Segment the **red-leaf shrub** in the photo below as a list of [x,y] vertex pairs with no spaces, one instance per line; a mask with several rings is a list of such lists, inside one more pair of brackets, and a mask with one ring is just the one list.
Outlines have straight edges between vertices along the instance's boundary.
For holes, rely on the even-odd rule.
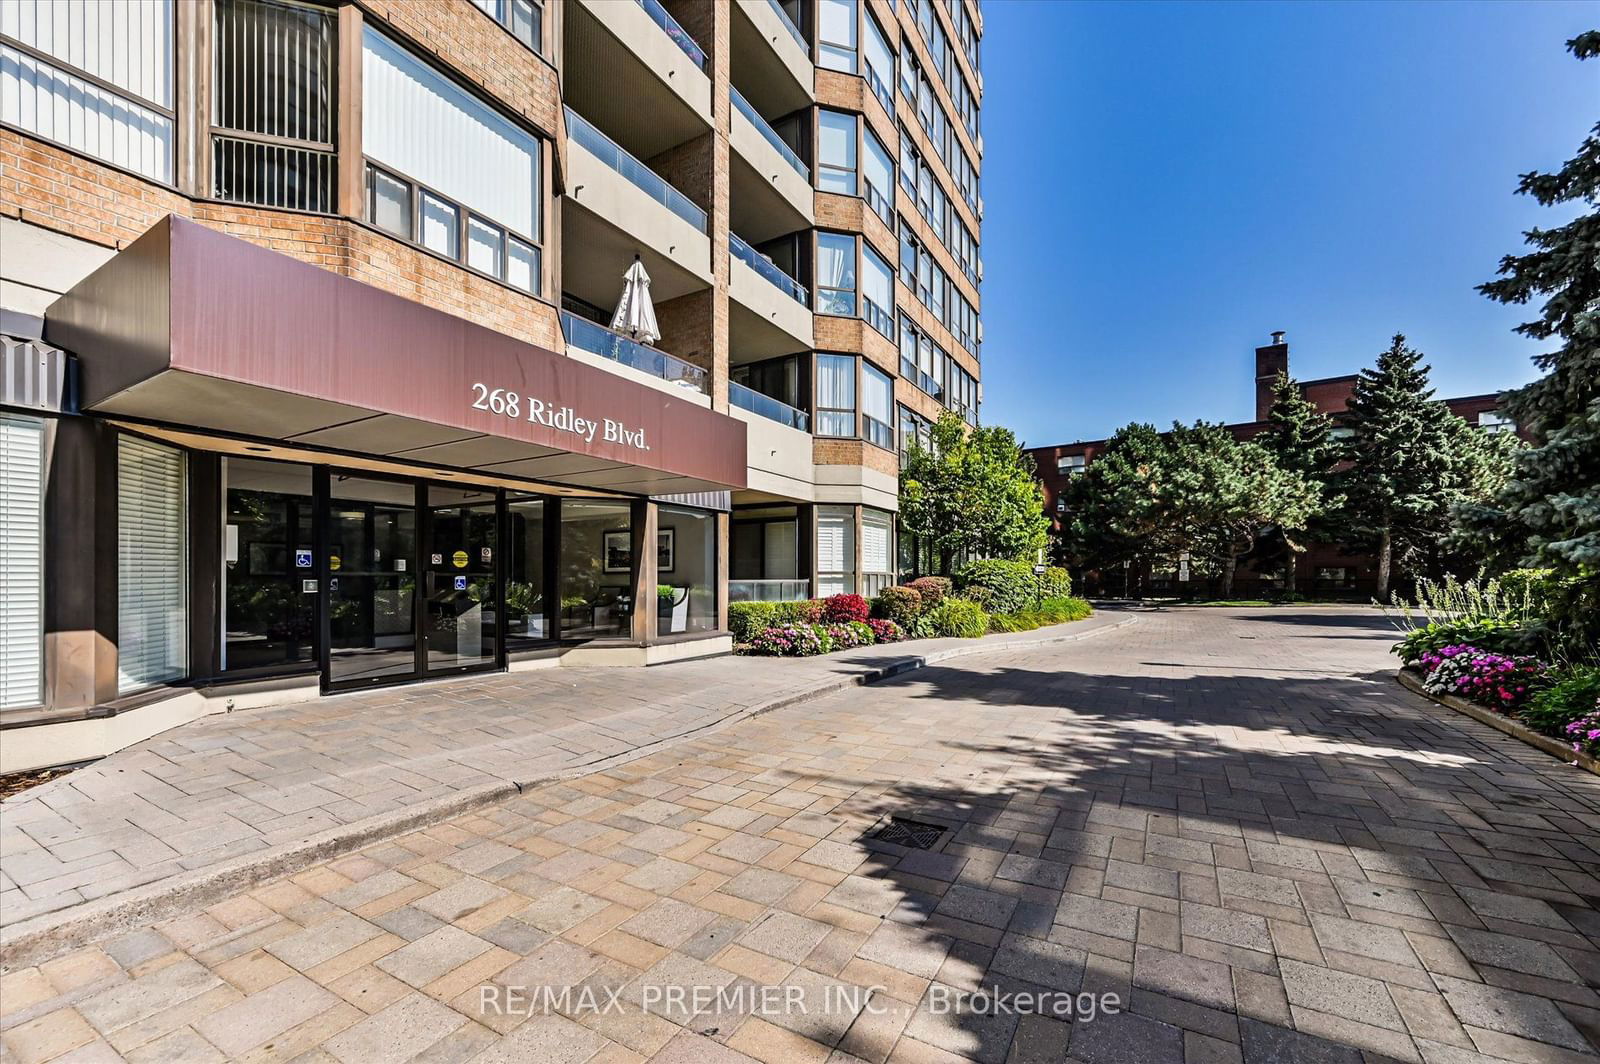
[[840,624],[852,622],[864,622],[869,618],[870,608],[866,599],[857,594],[838,594],[823,600],[823,623]]
[[952,582],[949,577],[927,576],[910,581],[906,586],[916,590],[922,595],[922,608],[925,613],[933,609],[951,592]]
[[871,629],[875,642],[881,644],[901,641],[904,637],[904,633],[901,627],[893,620],[875,618],[869,619],[867,623]]

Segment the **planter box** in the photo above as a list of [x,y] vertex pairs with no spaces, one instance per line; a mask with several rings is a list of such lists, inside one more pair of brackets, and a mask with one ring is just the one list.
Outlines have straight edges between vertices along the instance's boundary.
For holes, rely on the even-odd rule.
[[1570,744],[1535,731],[1515,719],[1496,713],[1490,709],[1454,695],[1438,695],[1427,691],[1423,685],[1424,677],[1420,670],[1409,666],[1398,671],[1397,680],[1402,686],[1426,698],[1469,716],[1491,727],[1555,757],[1600,776],[1600,759],[1572,750]]

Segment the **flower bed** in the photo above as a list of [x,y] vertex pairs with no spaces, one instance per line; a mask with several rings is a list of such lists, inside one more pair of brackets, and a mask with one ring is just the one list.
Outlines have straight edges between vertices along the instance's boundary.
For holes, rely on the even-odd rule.
[[[903,639],[937,637],[976,638],[992,632],[1019,632],[1085,618],[1092,612],[1087,602],[1065,594],[1029,599],[1011,586],[999,597],[991,589],[977,590],[977,598],[951,591],[951,581],[941,577],[924,577],[905,585],[886,588],[870,602],[857,594],[842,594],[819,600],[772,603],[735,603],[729,606],[729,621],[738,653],[768,656],[808,656],[868,645],[897,642]],[[1033,584],[1043,592],[1063,592],[1071,588],[1065,570],[1050,569]],[[1001,602],[1016,609],[1001,613],[990,613],[978,599]],[[974,572],[985,580],[992,570],[1009,580],[1010,570],[992,565]],[[983,579],[972,579],[974,590],[983,587]]]

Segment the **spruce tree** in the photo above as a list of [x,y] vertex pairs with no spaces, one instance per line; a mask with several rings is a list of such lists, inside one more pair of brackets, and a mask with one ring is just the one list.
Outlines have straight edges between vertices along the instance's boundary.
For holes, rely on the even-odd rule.
[[[1505,256],[1499,267],[1500,279],[1478,286],[1487,297],[1507,304],[1526,304],[1537,296],[1547,297],[1540,317],[1517,326],[1516,331],[1533,339],[1560,343],[1533,359],[1545,376],[1501,396],[1502,410],[1536,439],[1536,445],[1517,456],[1513,474],[1491,505],[1463,507],[1460,515],[1468,533],[1497,547],[1505,559],[1522,565],[1554,568],[1565,576],[1593,578],[1600,574],[1600,127],[1597,123],[1574,157],[1555,173],[1530,172],[1521,176],[1518,193],[1534,197],[1541,205],[1585,204],[1589,209],[1564,226],[1526,231],[1528,254]],[[1600,56],[1600,31],[1589,31],[1566,43],[1579,60]]]
[[1380,355],[1374,368],[1362,369],[1342,421],[1352,432],[1342,457],[1351,464],[1335,478],[1344,500],[1338,519],[1345,542],[1377,550],[1377,598],[1388,602],[1395,563],[1410,569],[1418,559],[1436,555],[1439,541],[1449,532],[1452,507],[1484,491],[1490,477],[1480,468],[1483,451],[1477,439],[1463,436],[1463,430],[1472,431],[1440,401],[1435,400],[1422,354],[1407,346],[1403,335],[1396,334],[1389,349]]
[[1332,436],[1334,421],[1306,399],[1298,382],[1280,371],[1273,385],[1273,400],[1264,429],[1253,439],[1269,453],[1280,468],[1301,477],[1315,493],[1303,528],[1279,526],[1287,556],[1285,566],[1285,589],[1292,594],[1295,589],[1296,555],[1304,549],[1295,539],[1319,522],[1322,515],[1337,508],[1341,500],[1331,486],[1331,480],[1342,451]]

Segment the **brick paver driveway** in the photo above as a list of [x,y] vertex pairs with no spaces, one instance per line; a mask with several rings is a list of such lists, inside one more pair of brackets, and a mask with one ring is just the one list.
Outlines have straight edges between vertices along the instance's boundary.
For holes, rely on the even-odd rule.
[[[1391,681],[1387,628],[1370,611],[1309,609],[1149,612],[1138,625],[1082,643],[985,655],[756,718],[613,770],[534,789],[513,801],[387,842],[193,913],[4,977],[6,1059],[209,1059],[603,1061],[1181,1061],[1595,1061],[1600,1040],[1600,781],[1403,691]],[[1030,1014],[1021,993],[1116,994],[1120,1012],[1078,997],[1070,1020]],[[931,850],[912,850],[871,838],[893,816],[943,827]],[[958,995],[981,986],[999,990],[1008,1009]]]

